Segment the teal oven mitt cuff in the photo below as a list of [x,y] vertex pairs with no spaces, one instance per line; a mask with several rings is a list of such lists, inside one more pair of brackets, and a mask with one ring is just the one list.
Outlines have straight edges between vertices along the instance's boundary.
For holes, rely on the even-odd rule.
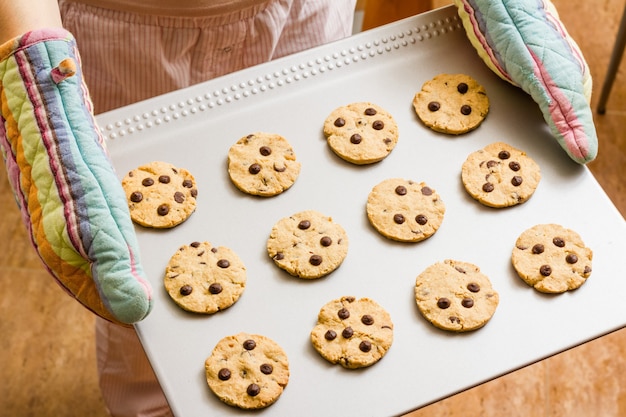
[[88,309],[102,318],[122,325],[131,325],[144,319],[150,313],[153,303],[152,290],[140,262],[139,249],[124,192],[106,151],[105,144],[95,119],[88,91],[82,76],[80,58],[73,35],[62,29],[46,29],[27,33],[0,45],[0,145],[9,181],[33,246],[49,272],[66,291]]
[[520,88],[530,95],[539,106],[552,134],[571,159],[583,165],[595,159],[598,149],[598,141],[590,104],[592,81],[588,66],[578,46],[567,32],[553,4],[548,0],[454,0],[469,39],[487,66],[503,79]]

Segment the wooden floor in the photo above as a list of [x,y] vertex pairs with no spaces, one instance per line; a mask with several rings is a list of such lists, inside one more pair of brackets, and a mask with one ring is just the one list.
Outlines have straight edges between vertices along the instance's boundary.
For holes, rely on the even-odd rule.
[[[28,242],[8,186],[4,169],[0,167],[0,275],[2,287],[0,294],[0,417],[102,417],[107,415],[98,390],[95,363],[93,317],[64,293],[43,270]],[[527,416],[538,417],[626,417],[626,329],[601,338],[414,412],[410,417],[503,417]],[[578,42],[590,65],[595,82],[594,105],[597,101],[624,5],[622,0],[554,0],[570,33]],[[600,143],[600,154],[590,168],[622,214],[626,214],[626,82],[624,71],[619,72],[605,115],[595,117]],[[435,6],[447,5],[451,1],[435,0]],[[593,204],[582,196],[580,204]]]

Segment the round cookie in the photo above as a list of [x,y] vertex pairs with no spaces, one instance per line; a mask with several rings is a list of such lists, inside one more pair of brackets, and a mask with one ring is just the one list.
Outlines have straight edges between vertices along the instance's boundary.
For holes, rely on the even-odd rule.
[[448,260],[434,264],[425,269],[416,279],[415,290],[415,298],[419,310],[426,319],[435,326],[448,331],[461,332],[471,331],[482,327],[491,319],[499,302],[499,295],[493,288],[488,277],[482,273],[478,267],[470,263]]
[[357,299],[351,296],[346,296],[339,299],[333,300],[322,307],[318,316],[318,321],[311,333],[311,341],[315,349],[328,361],[350,369],[360,368],[370,366],[378,362],[387,352],[393,343],[393,324],[389,314],[376,302],[368,298]]
[[166,267],[164,279],[164,285],[169,295],[176,304],[185,310],[197,313],[211,314],[229,307],[239,299],[245,288],[247,276],[244,264],[234,251],[226,247],[214,247],[208,242],[194,242],[189,245],[182,245],[171,258]]
[[280,219],[274,226],[267,241],[268,254],[274,261],[277,266],[294,276],[308,279],[319,278],[332,272],[339,267],[347,255],[349,241],[345,230],[330,217],[313,210],[309,210],[296,213],[288,217]]
[[206,379],[210,389],[219,399],[227,404],[244,409],[257,409],[264,408],[274,403],[280,396],[288,383],[290,374],[288,358],[281,346],[271,339],[262,335],[241,333],[221,339],[215,346],[211,354],[205,361],[205,371]]
[[290,188],[299,176],[301,165],[296,159],[295,153],[288,140],[277,134],[258,132],[246,136],[240,139],[228,150],[228,172],[231,180],[238,189],[249,194],[266,197],[277,195]]
[[399,134],[397,124],[392,115],[381,107],[369,102],[358,102],[342,106],[334,110],[325,120],[323,130],[329,146],[339,157],[351,163],[361,165],[375,163],[387,157],[397,144]]
[[578,288],[585,283],[592,271],[592,250],[586,247],[579,234],[558,224],[539,224],[528,229],[519,236],[512,252],[512,264],[522,280],[540,292],[549,293],[561,293]]
[[154,161],[128,172],[122,181],[122,185],[127,197],[131,218],[134,222],[146,227],[159,228],[171,228],[185,221],[196,209],[197,186],[193,175],[185,169],[178,168],[168,162]]
[[541,178],[540,168],[535,161],[522,151],[502,142],[496,142],[470,154],[462,165],[461,176],[462,182],[467,192],[476,200],[487,206],[497,208],[509,207],[523,203],[531,197],[537,188]]
[[423,182],[417,182],[398,178],[386,179],[372,188],[367,200],[366,210],[369,221],[378,232],[389,239],[405,242],[419,242],[433,235],[439,228],[443,220],[445,212],[445,206],[438,193]]
[[417,115],[427,127],[438,132],[457,135],[468,132],[478,127],[486,117],[489,111],[489,99],[483,86],[470,76],[463,74],[440,74],[424,83],[420,91],[414,95],[413,105]]

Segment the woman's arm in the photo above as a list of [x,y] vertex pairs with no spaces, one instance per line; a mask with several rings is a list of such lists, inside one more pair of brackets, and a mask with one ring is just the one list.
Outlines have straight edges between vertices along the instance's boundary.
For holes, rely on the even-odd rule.
[[62,26],[57,0],[0,0],[0,44],[5,42],[26,32],[36,29]]

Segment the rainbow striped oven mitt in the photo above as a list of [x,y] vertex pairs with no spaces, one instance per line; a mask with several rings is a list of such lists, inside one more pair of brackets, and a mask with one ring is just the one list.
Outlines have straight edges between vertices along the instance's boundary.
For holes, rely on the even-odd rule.
[[80,71],[80,59],[73,36],[63,29],[50,29],[27,33],[0,46],[0,144],[11,186],[33,245],[48,270],[67,292],[95,314],[116,323],[128,325],[144,319],[152,307],[152,292],[139,261],[138,245],[123,191],[104,148],[104,142],[94,118],[90,99]]
[[580,50],[563,25],[553,4],[548,0],[454,0],[470,41],[486,64],[501,78],[521,88],[537,102],[552,133],[561,146],[574,161],[584,164],[593,160],[597,156],[598,142],[590,104],[592,81],[587,64]]

